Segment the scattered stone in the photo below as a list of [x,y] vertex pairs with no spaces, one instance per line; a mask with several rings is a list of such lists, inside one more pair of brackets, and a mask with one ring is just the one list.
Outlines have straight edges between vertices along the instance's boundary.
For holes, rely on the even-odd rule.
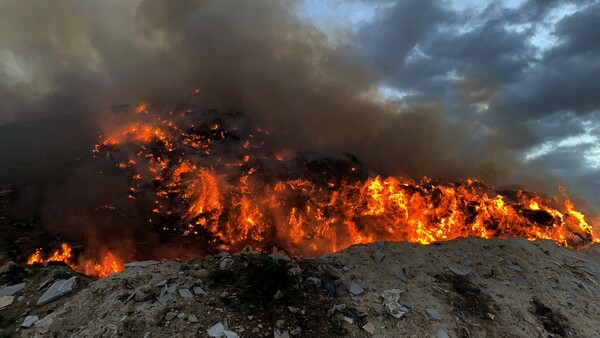
[[174,298],[169,294],[165,294],[160,296],[158,296],[160,297],[156,300],[163,305],[165,305]]
[[299,266],[296,266],[291,268],[287,271],[288,275],[293,277],[300,276],[302,271]]
[[377,240],[377,246],[379,250],[383,250],[385,245],[385,241],[381,240]]
[[467,276],[468,274],[468,272],[457,268],[449,267],[450,271],[459,276]]
[[143,338],[149,338],[150,334],[150,332],[145,332]]
[[24,300],[24,296],[19,296],[17,299],[18,302],[22,302]]
[[308,277],[306,280],[306,282],[312,284],[317,287],[321,287],[321,280],[315,277]]
[[181,297],[186,298],[193,298],[193,294],[188,289],[182,288],[184,289],[179,289],[178,291]]
[[372,256],[376,263],[380,264],[385,256],[385,254],[379,251],[375,251]]
[[20,291],[25,288],[26,284],[27,283],[19,283],[21,284],[17,284],[0,289],[0,297],[7,296],[13,296],[16,292]]
[[280,332],[279,330],[275,330],[274,333],[274,338],[290,338],[289,332],[287,331]]
[[220,252],[220,253],[216,255],[216,257],[220,257],[222,258],[229,257],[230,255],[230,253],[226,251],[224,251]]
[[187,318],[190,323],[195,323],[199,321],[199,320],[196,315],[192,314],[188,315],[188,318]]
[[437,338],[449,338],[449,336],[445,329],[441,328],[439,328],[436,333]]
[[75,281],[76,277],[74,276],[68,279],[60,280],[53,283],[53,284],[39,299],[36,304],[39,306],[45,304],[66,294],[70,292]]
[[536,321],[534,317],[530,314],[524,311],[522,316],[525,321],[532,325],[535,325]]
[[0,297],[0,310],[12,304],[14,300],[14,296],[2,296],[4,297]]
[[169,311],[165,316],[165,321],[170,321],[174,319],[177,315],[177,312],[175,311]]
[[207,329],[208,336],[216,338],[221,338],[224,334],[225,327],[224,327],[223,323],[220,322]]
[[442,316],[440,312],[436,309],[431,308],[427,308],[426,311],[431,317],[437,320],[441,320],[442,318]]
[[362,294],[365,290],[359,285],[354,281],[351,281],[351,283],[348,290],[349,290],[349,292],[355,295],[357,295]]
[[295,328],[290,331],[290,334],[293,336],[299,336],[301,334],[302,330],[300,326],[296,326]]
[[148,295],[145,292],[138,290],[135,294],[134,300],[137,302],[142,302],[146,300]]
[[277,290],[274,296],[275,301],[276,300],[280,300],[279,299],[283,298],[283,292],[281,290]]
[[171,294],[178,290],[177,289],[179,285],[178,283],[172,285],[167,287],[165,292],[168,294]]
[[193,274],[194,276],[200,278],[205,278],[209,276],[210,272],[206,269],[200,269],[196,271]]
[[519,272],[523,271],[522,270],[522,269],[519,265],[513,264],[509,264],[505,265],[506,268]]
[[230,258],[224,258],[221,262],[219,266],[221,270],[226,270],[230,268],[233,263],[233,260]]
[[160,262],[152,260],[146,260],[148,261],[132,262],[123,264],[123,265],[125,268],[134,267],[139,267],[143,268],[154,265],[159,264]]
[[232,331],[226,330],[224,330],[223,333],[224,334],[226,338],[239,338],[239,335],[236,333]]
[[194,287],[193,290],[194,294],[197,295],[205,295],[208,293],[200,287]]
[[519,275],[520,276],[515,276],[511,278],[511,282],[512,282],[516,285],[525,287],[529,285],[529,284],[525,278]]
[[363,324],[362,329],[369,333],[369,334],[373,335],[375,332],[375,327],[369,320],[364,326]]
[[406,283],[408,283],[408,281],[406,277],[403,272],[404,271],[398,271],[400,272],[396,272],[395,275],[397,277],[403,282]]
[[184,312],[180,312],[182,313],[177,314],[177,318],[180,319],[182,319],[186,317],[186,314]]
[[166,286],[167,282],[167,280],[162,280],[156,284],[155,287],[161,287]]

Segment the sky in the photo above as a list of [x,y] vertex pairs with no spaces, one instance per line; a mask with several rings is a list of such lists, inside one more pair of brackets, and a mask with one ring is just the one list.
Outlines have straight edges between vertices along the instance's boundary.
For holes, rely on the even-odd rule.
[[449,113],[460,119],[467,118],[477,120],[482,128],[494,132],[505,129],[522,129],[522,139],[510,132],[508,143],[513,142],[512,149],[522,161],[539,163],[595,203],[600,203],[600,73],[599,55],[600,41],[597,25],[600,20],[600,4],[596,1],[534,1],[530,0],[498,1],[464,0],[428,1],[330,1],[305,0],[305,14],[325,30],[330,30],[331,22],[346,26],[383,74],[380,90],[391,100],[425,100],[435,97],[444,101]]
[[175,97],[195,86],[216,89],[212,103],[247,111],[282,133],[281,144],[302,146],[326,153],[351,152],[383,172],[403,172],[413,176],[437,175],[448,178],[476,176],[505,183],[523,184],[541,178],[555,186],[560,184],[600,209],[600,34],[600,0],[508,0],[504,1],[446,0],[277,0],[233,1],[184,0],[176,2],[150,0],[89,2],[81,0],[33,1],[0,1],[0,125],[52,115],[86,113],[123,103]]

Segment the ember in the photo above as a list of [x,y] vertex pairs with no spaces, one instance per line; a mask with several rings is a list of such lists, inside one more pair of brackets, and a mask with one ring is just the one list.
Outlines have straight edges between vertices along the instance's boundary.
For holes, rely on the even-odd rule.
[[[97,158],[112,161],[130,181],[129,197],[135,199],[145,214],[148,225],[159,231],[193,238],[210,251],[239,250],[248,245],[265,251],[276,245],[294,255],[316,255],[340,250],[355,244],[372,242],[379,239],[390,241],[407,241],[425,244],[472,235],[487,238],[522,237],[531,240],[548,238],[568,248],[579,248],[600,240],[582,213],[576,210],[563,190],[561,198],[546,198],[525,190],[502,192],[473,178],[455,183],[437,182],[426,177],[420,180],[393,176],[370,176],[358,160],[349,154],[336,159],[311,159],[305,156],[291,156],[288,151],[268,146],[270,141],[268,130],[253,127],[243,114],[235,113],[222,113],[212,110],[198,112],[188,107],[164,111],[141,104],[128,117],[128,122],[110,130],[93,149]],[[92,262],[70,263],[70,249],[64,244],[61,251],[56,251],[50,258],[42,259],[39,251],[32,255],[29,262],[61,260],[88,274],[103,276],[121,269],[121,263],[109,252],[106,257]]]

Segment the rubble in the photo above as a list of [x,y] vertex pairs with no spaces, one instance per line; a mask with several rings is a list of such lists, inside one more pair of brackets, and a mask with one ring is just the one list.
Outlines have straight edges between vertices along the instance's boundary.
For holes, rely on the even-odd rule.
[[431,308],[427,308],[426,311],[432,318],[438,320],[442,320],[442,316],[440,312],[436,309]]
[[27,283],[21,283],[5,287],[1,289],[0,290],[0,297],[7,296],[12,296],[16,293],[20,291],[25,288],[26,284]]
[[13,303],[15,297],[13,296],[2,296],[4,297],[0,297],[0,310],[1,310],[7,307]]
[[27,316],[23,321],[21,325],[22,327],[27,328],[28,328],[34,325],[39,319],[39,317],[34,315],[32,316]]
[[348,287],[349,292],[355,295],[358,295],[364,293],[365,290],[359,285],[354,281],[351,281],[349,288]]
[[160,262],[152,260],[148,260],[146,261],[126,263],[122,265],[126,268],[133,267],[139,267],[143,268],[158,264],[160,263]]
[[75,276],[68,279],[56,281],[38,300],[36,304],[37,306],[43,305],[70,292],[72,287],[75,282],[76,278]]

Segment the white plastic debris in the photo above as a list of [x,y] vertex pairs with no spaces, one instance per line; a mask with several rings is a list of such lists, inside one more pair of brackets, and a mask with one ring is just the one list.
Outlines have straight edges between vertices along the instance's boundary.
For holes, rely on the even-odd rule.
[[398,302],[400,293],[404,290],[394,289],[389,289],[391,290],[386,290],[382,292],[381,297],[382,295],[384,305],[386,309],[389,314],[396,318],[400,318],[409,311]]

